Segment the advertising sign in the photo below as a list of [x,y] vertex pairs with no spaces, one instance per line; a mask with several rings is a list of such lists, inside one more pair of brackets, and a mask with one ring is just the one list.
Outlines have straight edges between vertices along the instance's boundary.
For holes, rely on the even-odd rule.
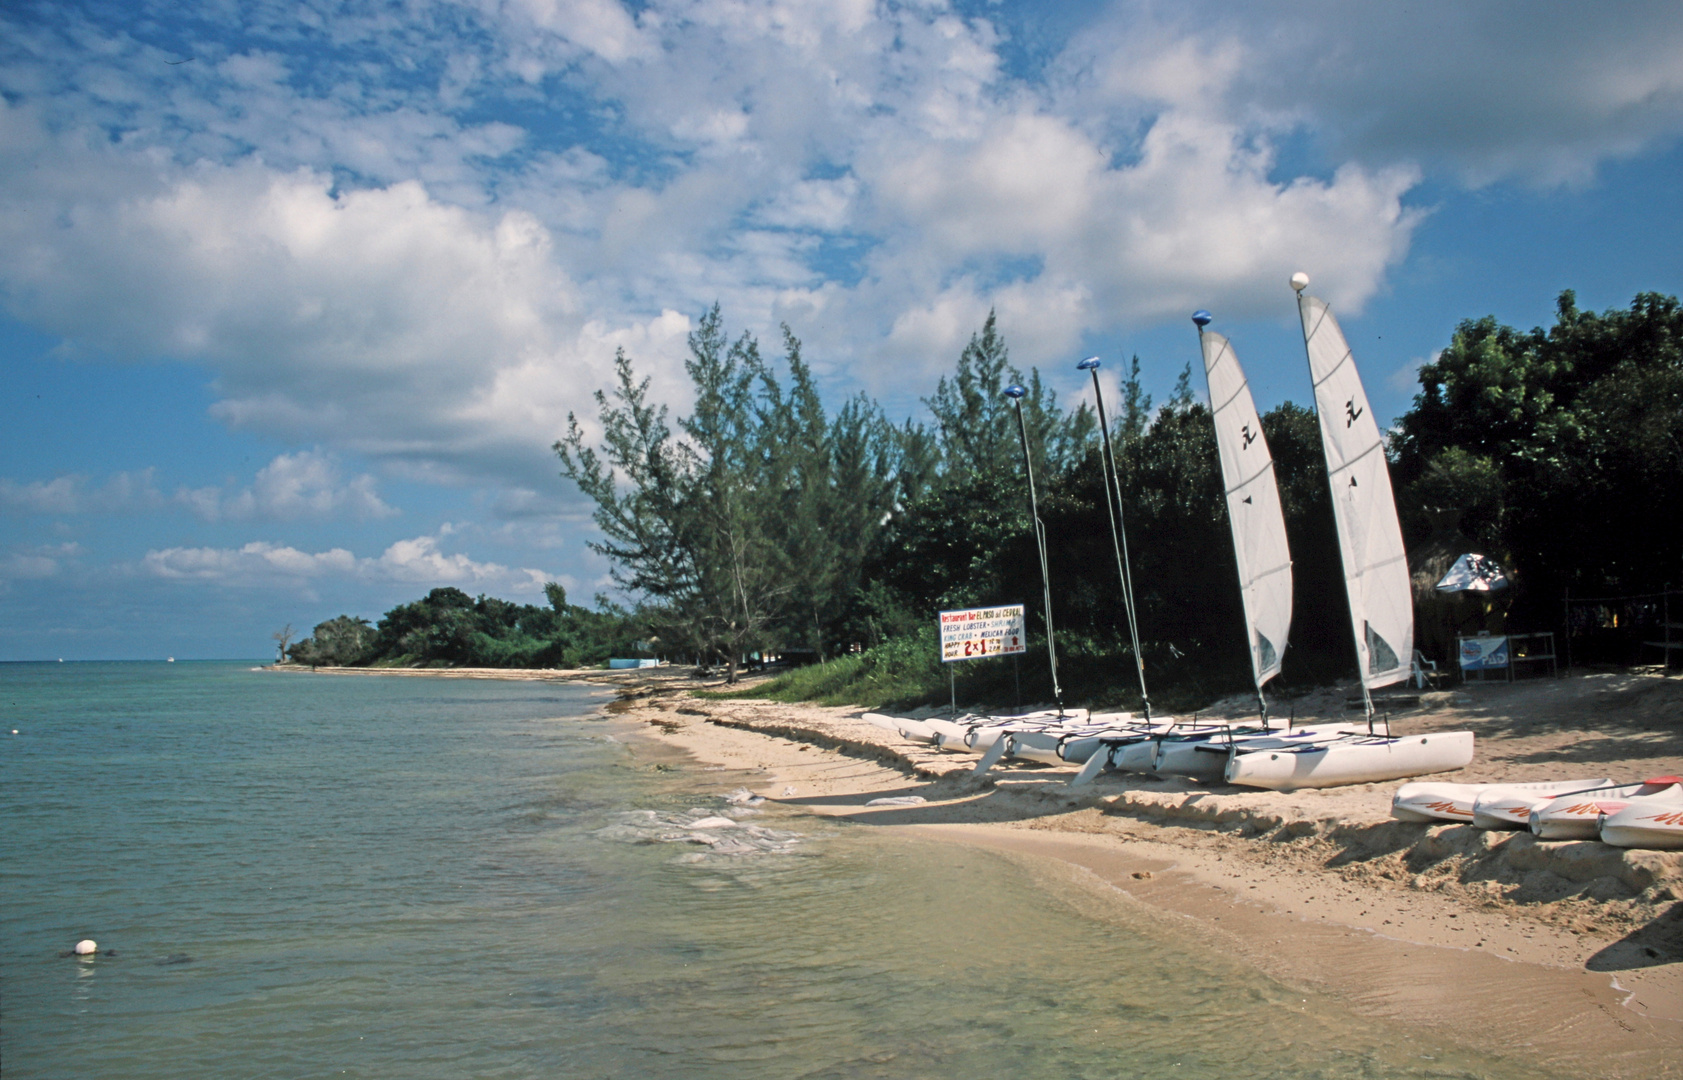
[[1504,636],[1488,636],[1484,637],[1463,638],[1459,639],[1460,666],[1465,671],[1506,669],[1509,665],[1508,639]]
[[1007,606],[939,612],[939,620],[942,661],[949,662],[976,658],[1025,653],[1024,605]]

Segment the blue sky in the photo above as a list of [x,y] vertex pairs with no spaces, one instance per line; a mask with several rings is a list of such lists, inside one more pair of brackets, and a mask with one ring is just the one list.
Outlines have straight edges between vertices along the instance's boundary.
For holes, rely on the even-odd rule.
[[539,603],[548,578],[582,601],[606,586],[606,566],[588,551],[589,507],[558,476],[549,447],[625,348],[680,410],[685,333],[716,299],[729,326],[775,342],[780,321],[795,329],[833,401],[861,388],[908,416],[993,307],[1015,358],[1082,392],[1075,359],[1138,353],[1159,399],[1198,352],[1189,311],[1209,307],[1246,365],[1262,406],[1310,397],[1287,277],[1302,268],[1340,314],[1380,414],[1407,408],[1413,373],[1467,317],[1546,325],[1563,287],[1589,307],[1625,306],[1637,291],[1679,292],[1683,244],[1683,8],[1675,4],[1425,3],[1394,11],[1334,0],[1250,3],[802,3],[785,0],[459,0],[59,4],[24,1],[0,11],[0,660],[266,656],[272,631],[346,613],[372,617],[439,584]]

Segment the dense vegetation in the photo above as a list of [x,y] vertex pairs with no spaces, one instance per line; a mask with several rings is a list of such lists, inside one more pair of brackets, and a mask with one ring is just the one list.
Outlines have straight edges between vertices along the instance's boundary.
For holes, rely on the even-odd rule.
[[1523,332],[1486,319],[1461,323],[1447,349],[1418,373],[1422,390],[1399,424],[1392,448],[1401,509],[1413,540],[1428,530],[1421,511],[1440,506],[1464,510],[1462,528],[1521,574],[1521,612],[1547,626],[1566,588],[1576,594],[1649,592],[1683,584],[1683,359],[1683,313],[1676,298],[1649,293],[1637,296],[1628,311],[1584,312],[1568,290],[1558,297],[1556,326]]
[[[556,448],[564,474],[595,502],[600,543],[635,611],[588,613],[553,595],[551,609],[520,607],[447,589],[388,613],[376,629],[346,617],[323,625],[292,654],[354,656],[357,663],[589,664],[642,638],[657,653],[735,665],[753,653],[797,651],[828,663],[785,675],[760,693],[880,704],[945,696],[932,625],[937,609],[1025,602],[1032,636],[1041,633],[1039,563],[1030,528],[1016,410],[1002,389],[1023,384],[1022,419],[1041,497],[1066,697],[1104,703],[1136,703],[1139,691],[1126,641],[1092,411],[1062,409],[1038,372],[1017,370],[991,315],[926,401],[928,421],[893,424],[863,395],[828,413],[795,337],[785,326],[781,362],[767,361],[750,335],[728,340],[716,307],[690,338],[694,410],[674,423],[622,352],[615,386],[597,394],[599,435],[589,438],[575,416]],[[1392,431],[1392,472],[1411,548],[1455,510],[1468,543],[1501,560],[1518,579],[1513,616],[1541,629],[1554,625],[1562,591],[1644,591],[1683,581],[1683,314],[1675,298],[1644,293],[1625,311],[1582,313],[1563,292],[1555,327],[1523,332],[1486,319],[1461,323],[1445,351],[1420,370],[1420,394]],[[1159,408],[1141,391],[1135,357],[1111,406],[1146,668],[1155,703],[1181,706],[1248,685],[1245,641],[1210,414],[1194,397],[1189,369]],[[1264,414],[1294,557],[1295,615],[1282,683],[1321,682],[1348,672],[1355,664],[1316,421],[1312,411],[1287,402]],[[960,695],[970,700],[1048,699],[1043,652],[962,665]]]
[[575,667],[600,665],[612,655],[633,656],[641,650],[635,620],[606,604],[598,612],[568,604],[563,587],[553,581],[545,586],[550,606],[519,605],[491,597],[472,597],[454,587],[435,588],[423,599],[393,608],[374,626],[365,619],[342,615],[317,625],[310,636],[286,651],[292,662],[311,665],[374,666]]

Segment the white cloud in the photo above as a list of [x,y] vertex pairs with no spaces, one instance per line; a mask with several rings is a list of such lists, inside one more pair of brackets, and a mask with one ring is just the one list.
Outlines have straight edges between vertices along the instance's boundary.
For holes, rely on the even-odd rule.
[[543,584],[557,575],[530,568],[512,568],[491,562],[479,562],[461,553],[445,553],[440,546],[440,537],[426,536],[396,541],[378,556],[360,558],[342,547],[314,553],[265,541],[254,541],[237,548],[173,547],[148,551],[141,561],[141,569],[151,576],[171,581],[208,583],[239,587],[266,587],[335,578],[370,583],[404,583],[429,588],[450,585],[523,595],[541,593]]
[[[931,5],[739,0],[656,1],[632,11],[612,0],[482,0],[446,9],[345,6],[329,32],[359,56],[354,64],[294,44],[300,12],[267,11],[218,40],[212,12],[199,63],[166,68],[151,47],[80,15],[61,29],[15,24],[0,84],[0,296],[16,316],[95,354],[188,359],[215,372],[215,416],[233,426],[369,457],[397,475],[536,490],[555,481],[549,448],[570,409],[590,418],[617,344],[627,346],[662,397],[681,405],[683,336],[692,316],[719,299],[731,324],[769,334],[789,319],[821,373],[874,388],[933,380],[994,307],[1009,339],[1057,354],[1084,338],[1210,306],[1229,319],[1290,310],[1285,276],[1305,268],[1340,310],[1357,311],[1406,253],[1421,215],[1406,200],[1425,175],[1571,177],[1683,130],[1683,8],[1417,4],[1406,16],[1321,2],[1177,8],[1119,2],[1046,58],[1047,78],[1014,75],[995,26]],[[201,488],[180,498],[208,518],[386,514],[370,479],[322,480],[302,456],[243,493]],[[63,490],[0,488],[6,505],[45,505],[86,496],[79,480]],[[554,123],[465,122],[513,103]],[[1283,139],[1308,133],[1323,161],[1281,161]]]
[[1379,167],[1406,162],[1445,167],[1475,186],[1515,176],[1543,183],[1586,182],[1601,163],[1683,135],[1683,8],[1666,0],[1591,6],[1559,0],[1504,0],[1475,4],[1436,0],[1402,6],[1353,5],[1346,0],[1266,0],[1241,6],[1193,0],[1169,8],[1131,0],[1112,5],[1098,24],[1074,38],[1062,64],[1075,109],[1102,106],[1131,117],[1193,103],[1203,111],[1276,129],[1300,125],[1314,134],[1337,159],[1353,157]]
[[66,474],[47,481],[17,482],[0,477],[0,511],[15,514],[63,515],[132,512],[155,509],[164,505],[166,500],[156,487],[154,469],[115,473],[99,486],[90,486],[90,478],[80,474]]
[[166,579],[209,581],[237,584],[266,583],[277,577],[311,578],[330,573],[349,573],[357,568],[357,560],[348,550],[337,548],[318,553],[306,553],[290,546],[254,541],[238,549],[174,547],[148,551],[142,561],[143,568],[152,575]]
[[1396,393],[1407,394],[1419,391],[1419,370],[1428,363],[1435,363],[1441,355],[1442,350],[1436,350],[1428,357],[1414,359],[1391,373],[1387,379],[1388,384]]
[[362,520],[392,517],[400,512],[383,501],[377,493],[375,478],[365,473],[344,481],[333,458],[318,451],[304,451],[294,454],[281,454],[258,472],[251,487],[236,491],[213,487],[177,490],[174,498],[206,521],[263,519],[276,520],[340,517]]
[[400,512],[379,498],[374,477],[366,473],[344,480],[333,457],[318,451],[309,450],[279,455],[258,472],[250,486],[238,490],[227,486],[180,487],[168,498],[157,488],[155,468],[113,474],[97,485],[86,475],[68,474],[50,479],[23,483],[0,477],[0,512],[16,515],[60,515],[141,513],[181,505],[203,520],[283,520],[341,518],[368,520],[394,516]]
[[8,553],[0,557],[0,585],[13,581],[51,578],[59,574],[65,560],[73,558],[81,553],[81,546],[73,542],[26,548]]

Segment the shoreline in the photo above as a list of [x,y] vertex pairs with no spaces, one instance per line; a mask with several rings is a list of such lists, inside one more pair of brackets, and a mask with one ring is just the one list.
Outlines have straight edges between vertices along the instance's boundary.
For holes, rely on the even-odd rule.
[[[1008,764],[978,783],[968,776],[975,758],[912,745],[857,718],[863,709],[696,697],[686,668],[578,672],[440,669],[323,669],[323,673],[392,674],[587,682],[621,691],[608,710],[639,725],[648,746],[737,772],[766,800],[801,811],[988,850],[1032,868],[1034,874],[1174,919],[1280,981],[1335,994],[1357,1013],[1419,1025],[1463,1045],[1583,1076],[1683,1078],[1683,852],[1623,852],[1594,842],[1542,844],[1525,833],[1491,834],[1458,825],[1411,825],[1388,817],[1396,782],[1284,793],[1110,774],[1074,793],[1064,786],[1074,768]],[[1683,772],[1683,681],[1627,672],[1428,694],[1392,723],[1399,733],[1471,727],[1480,743],[1473,765],[1435,778],[1457,782],[1521,781],[1578,772],[1624,778]],[[1345,693],[1329,688],[1293,702],[1299,720],[1341,716]],[[926,800],[913,806],[867,807],[869,800],[910,796]]]
[[355,667],[268,663],[260,666],[260,671],[294,674],[358,676],[385,676],[534,681],[598,683],[615,687],[630,681],[619,676],[647,675],[652,669],[627,669],[620,671],[593,668],[577,669],[486,668],[466,667],[432,668],[397,667]]

